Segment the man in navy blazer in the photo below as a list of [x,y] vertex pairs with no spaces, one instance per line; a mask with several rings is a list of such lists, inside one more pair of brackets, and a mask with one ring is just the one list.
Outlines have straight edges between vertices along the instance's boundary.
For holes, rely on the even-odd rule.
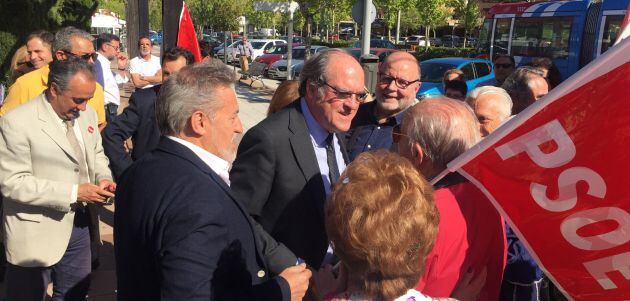
[[274,278],[262,254],[267,251],[266,239],[260,239],[261,233],[244,208],[230,191],[228,169],[236,150],[235,140],[242,130],[234,88],[235,73],[220,62],[214,62],[186,67],[163,84],[156,107],[157,124],[164,135],[155,149],[133,164],[123,173],[117,193],[117,206],[115,214],[115,249],[119,300],[301,300],[306,291],[311,274],[304,264],[291,266]]
[[[137,89],[130,97],[129,104],[117,118],[107,124],[102,134],[103,146],[106,154],[110,160],[110,167],[116,178],[120,177],[123,171],[135,161],[156,147],[160,138],[160,133],[155,121],[155,105],[161,85],[157,85],[150,88],[142,89]],[[186,65],[190,65],[194,63],[194,57],[191,52],[182,48],[176,47],[167,50],[163,55],[162,66],[163,80],[167,80],[168,76],[174,74]],[[125,149],[124,142],[131,137],[133,144],[133,148],[130,155]]]

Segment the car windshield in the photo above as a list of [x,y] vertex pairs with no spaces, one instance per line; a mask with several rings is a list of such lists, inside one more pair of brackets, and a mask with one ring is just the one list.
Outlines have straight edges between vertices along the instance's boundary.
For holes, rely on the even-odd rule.
[[283,46],[274,46],[270,47],[267,53],[270,54],[283,54],[287,53],[287,46],[285,45],[281,45]]
[[427,63],[423,62],[421,65],[421,79],[420,77],[421,82],[438,83],[442,82],[443,77],[445,72],[450,69],[458,67],[455,65],[443,63]]
[[251,43],[253,48],[256,49],[260,49],[265,46],[267,42],[253,42]]

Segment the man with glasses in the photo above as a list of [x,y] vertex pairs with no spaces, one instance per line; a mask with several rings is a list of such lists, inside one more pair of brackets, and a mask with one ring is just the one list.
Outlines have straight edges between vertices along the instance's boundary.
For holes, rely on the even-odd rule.
[[476,85],[476,87],[486,86],[490,86],[501,87],[506,78],[512,74],[515,70],[516,66],[514,58],[512,56],[505,54],[498,54],[495,58],[493,63],[494,73],[494,78],[489,80],[484,81]]
[[[324,214],[325,202],[339,176],[344,170],[347,163],[345,149],[338,135],[348,130],[359,106],[367,96],[364,85],[364,73],[360,65],[352,56],[340,49],[331,49],[318,53],[306,62],[300,76],[299,99],[284,109],[271,115],[249,130],[242,139],[230,175],[231,186],[237,198],[243,202],[252,216],[278,241],[282,243],[311,267],[318,268],[329,261],[326,257],[329,244],[324,225]],[[270,264],[282,268],[297,263],[287,255],[282,261]]]
[[[55,38],[52,46],[53,54],[53,60],[65,60],[71,57],[79,57],[93,65],[97,55],[94,49],[91,35],[82,30],[70,26],[61,29],[55,34]],[[2,116],[12,109],[40,95],[47,88],[48,75],[50,70],[47,65],[21,76],[10,88],[9,93],[4,103],[0,109],[0,116]],[[100,129],[105,125],[104,94],[102,86],[98,83],[93,97],[87,103],[96,111]]]
[[416,94],[420,87],[420,71],[418,62],[414,56],[405,52],[395,52],[386,58],[379,68],[376,90],[376,100],[360,106],[356,117],[352,123],[351,129],[346,135],[350,161],[362,152],[380,149],[385,149],[389,150],[392,146],[392,127],[400,123],[403,111],[417,102]]
[[[128,58],[120,53],[120,40],[118,36],[107,33],[101,33],[97,39],[98,56],[95,66],[101,68],[94,68],[99,70],[95,70],[97,81],[103,86],[105,94],[104,103],[105,101],[105,112],[107,122],[111,122],[117,115],[118,106],[120,105],[120,91],[118,85],[128,81],[125,71],[128,63]],[[117,58],[117,72],[111,71],[111,62]]]

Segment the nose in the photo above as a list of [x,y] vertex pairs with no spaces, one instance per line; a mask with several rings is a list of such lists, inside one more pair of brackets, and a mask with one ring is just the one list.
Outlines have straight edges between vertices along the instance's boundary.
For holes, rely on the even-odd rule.
[[83,102],[79,104],[78,104],[76,108],[80,110],[81,111],[85,111],[87,107],[87,101]]
[[398,88],[396,84],[396,79],[392,79],[387,86],[387,89],[391,91],[396,91]]
[[235,128],[234,130],[235,132],[240,134],[243,133],[243,128],[242,123],[239,117],[237,115]]

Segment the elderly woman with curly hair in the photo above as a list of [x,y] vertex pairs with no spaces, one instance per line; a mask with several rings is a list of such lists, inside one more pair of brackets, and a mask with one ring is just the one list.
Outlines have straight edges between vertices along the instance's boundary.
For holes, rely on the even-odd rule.
[[395,154],[382,151],[371,153],[363,153],[349,165],[335,186],[326,209],[326,229],[336,255],[340,258],[344,275],[347,280],[345,292],[327,295],[324,300],[437,300],[424,295],[414,289],[423,272],[426,256],[433,246],[438,230],[439,214],[434,203],[432,187],[412,165],[409,161]]

